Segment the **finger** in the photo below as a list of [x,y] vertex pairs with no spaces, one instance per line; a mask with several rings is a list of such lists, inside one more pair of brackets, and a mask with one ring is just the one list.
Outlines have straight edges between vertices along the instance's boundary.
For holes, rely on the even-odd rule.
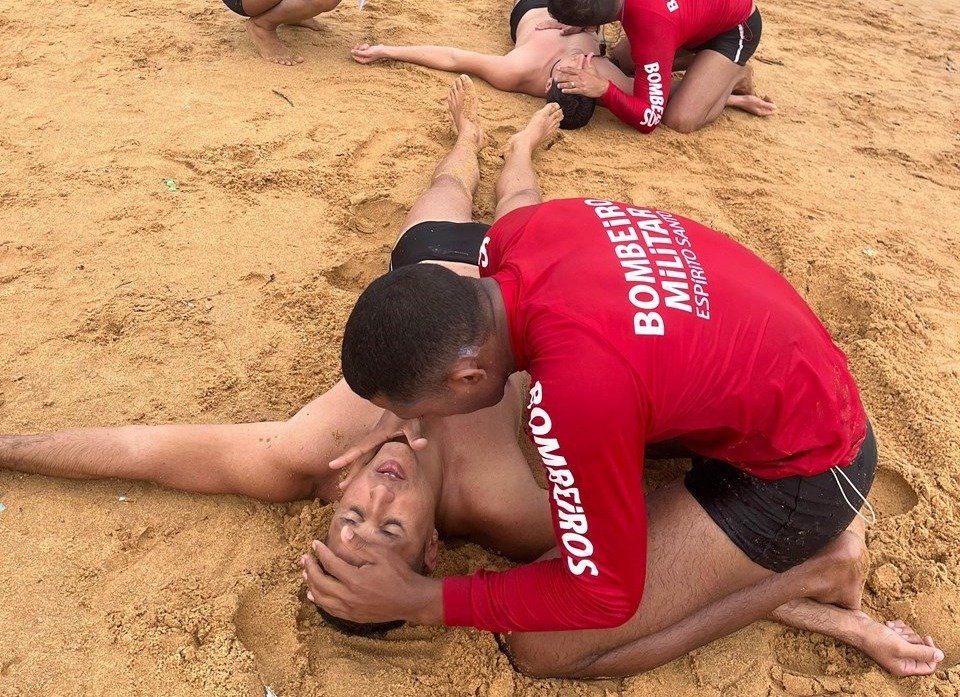
[[422,427],[419,419],[407,422],[403,428],[403,432],[411,448],[418,451],[425,449],[428,443],[427,439],[422,436],[421,431]]
[[324,574],[317,561],[311,554],[301,556],[301,563],[303,568],[302,577],[313,597],[313,601],[317,602],[316,598],[330,598],[339,597],[339,591],[342,585],[338,579]]
[[377,554],[377,548],[371,545],[353,529],[348,526],[344,526],[341,530],[340,536],[343,543],[353,554],[360,558],[362,562],[359,566],[376,563],[380,559],[381,555]]
[[584,95],[583,87],[571,87],[569,88],[565,88],[560,91],[565,94],[578,95]]
[[340,558],[321,541],[315,540],[312,544],[313,551],[323,568],[328,573],[345,585],[354,580],[358,571],[358,567],[351,564]]
[[592,65],[592,61],[594,57],[594,53],[591,52],[586,55],[585,60],[585,67],[590,68]]

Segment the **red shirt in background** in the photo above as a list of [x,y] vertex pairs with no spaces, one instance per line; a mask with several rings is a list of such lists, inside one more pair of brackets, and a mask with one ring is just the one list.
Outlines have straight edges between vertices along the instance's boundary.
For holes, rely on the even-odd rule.
[[481,275],[494,278],[502,290],[517,368],[531,373],[529,431],[547,473],[555,531],[562,557],[497,573],[482,571],[468,577],[448,577],[444,583],[445,623],[496,631],[531,631],[610,627],[624,623],[636,610],[643,591],[647,530],[642,478],[645,443],[673,440],[702,455],[722,460],[755,476],[769,479],[822,473],[834,465],[847,466],[855,457],[866,433],[866,416],[845,358],[806,303],[781,275],[739,243],[694,222],[662,211],[597,200],[568,199],[518,209],[492,226],[480,252]]
[[645,133],[652,132],[660,122],[669,97],[673,61],[678,49],[696,47],[744,22],[750,16],[753,0],[624,0],[621,21],[623,29],[630,42],[631,56],[635,66],[633,95],[628,95],[611,82],[600,102],[623,121]]

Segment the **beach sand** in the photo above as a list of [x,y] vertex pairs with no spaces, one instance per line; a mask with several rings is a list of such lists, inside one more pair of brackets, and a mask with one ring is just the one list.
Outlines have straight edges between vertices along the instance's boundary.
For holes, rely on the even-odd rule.
[[[960,693],[960,246],[960,18],[955,0],[822,2],[777,0],[762,4],[766,29],[755,62],[759,91],[777,101],[780,114],[766,121],[728,110],[714,126],[694,135],[632,133],[604,111],[585,131],[564,134],[536,160],[545,197],[595,195],[665,208],[720,229],[758,252],[798,287],[848,354],[880,443],[881,464],[873,496],[881,518],[867,533],[872,562],[864,603],[875,617],[903,619],[936,638],[947,654],[942,670],[930,678],[897,680],[835,641],[762,622],[645,675],[619,682],[532,681],[515,673],[489,633],[407,627],[380,641],[342,637],[325,627],[304,599],[297,560],[332,510],[314,501],[272,506],[237,497],[188,495],[128,481],[74,482],[0,473],[0,695],[262,695],[267,684],[279,695],[826,695],[946,697]],[[403,65],[356,66],[347,51],[355,41],[458,43],[481,50],[506,51],[509,2],[370,1],[362,12],[348,2],[322,20],[324,31],[281,29],[282,38],[307,58],[297,69],[269,65],[255,56],[238,18],[216,0],[178,0],[154,5],[122,0],[70,0],[54,5],[27,0],[0,9],[0,433],[34,432],[76,425],[283,419],[337,380],[341,327],[360,289],[383,270],[400,222],[453,138],[443,103],[451,75]],[[476,218],[490,220],[499,148],[541,103],[477,82],[490,145],[480,154],[484,181],[476,200]],[[442,574],[505,563],[475,546],[451,541],[442,548]]]

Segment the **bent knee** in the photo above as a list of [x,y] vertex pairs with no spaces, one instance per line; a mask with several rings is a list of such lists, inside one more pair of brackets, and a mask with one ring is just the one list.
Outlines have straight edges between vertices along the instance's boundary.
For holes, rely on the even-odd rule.
[[595,677],[589,670],[594,658],[582,655],[570,655],[557,646],[554,646],[549,638],[545,640],[543,634],[512,633],[504,636],[501,644],[514,668],[519,672],[529,677],[537,679],[556,678],[580,678]]
[[668,111],[664,116],[662,123],[671,129],[680,133],[690,133],[700,129],[707,125],[706,120],[699,115],[678,110],[676,111]]
[[312,16],[333,10],[340,4],[341,0],[307,0],[310,11]]

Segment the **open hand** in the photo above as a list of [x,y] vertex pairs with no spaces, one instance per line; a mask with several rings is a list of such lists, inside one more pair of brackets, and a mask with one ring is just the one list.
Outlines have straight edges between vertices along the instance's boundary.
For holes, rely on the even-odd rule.
[[557,79],[558,85],[563,93],[581,95],[596,98],[602,97],[608,89],[609,81],[601,76],[592,62],[595,54],[591,53],[581,57],[577,66],[561,66],[557,68],[558,75]]
[[359,461],[369,460],[384,443],[401,435],[405,437],[411,448],[418,451],[424,449],[427,445],[427,440],[420,434],[420,423],[418,419],[408,420],[401,419],[389,411],[385,411],[378,423],[368,434],[355,443],[339,457],[329,463],[330,469],[340,469]]
[[383,546],[365,544],[350,528],[344,528],[342,538],[355,557],[366,560],[361,566],[354,566],[339,557],[320,541],[313,541],[313,553],[302,556],[303,576],[308,588],[307,599],[337,617],[361,623],[385,622],[401,619],[417,624],[443,624],[442,581],[415,573],[396,551]]
[[366,43],[357,43],[351,50],[351,54],[355,61],[362,64],[368,64],[386,58],[385,49],[384,45],[370,45]]

